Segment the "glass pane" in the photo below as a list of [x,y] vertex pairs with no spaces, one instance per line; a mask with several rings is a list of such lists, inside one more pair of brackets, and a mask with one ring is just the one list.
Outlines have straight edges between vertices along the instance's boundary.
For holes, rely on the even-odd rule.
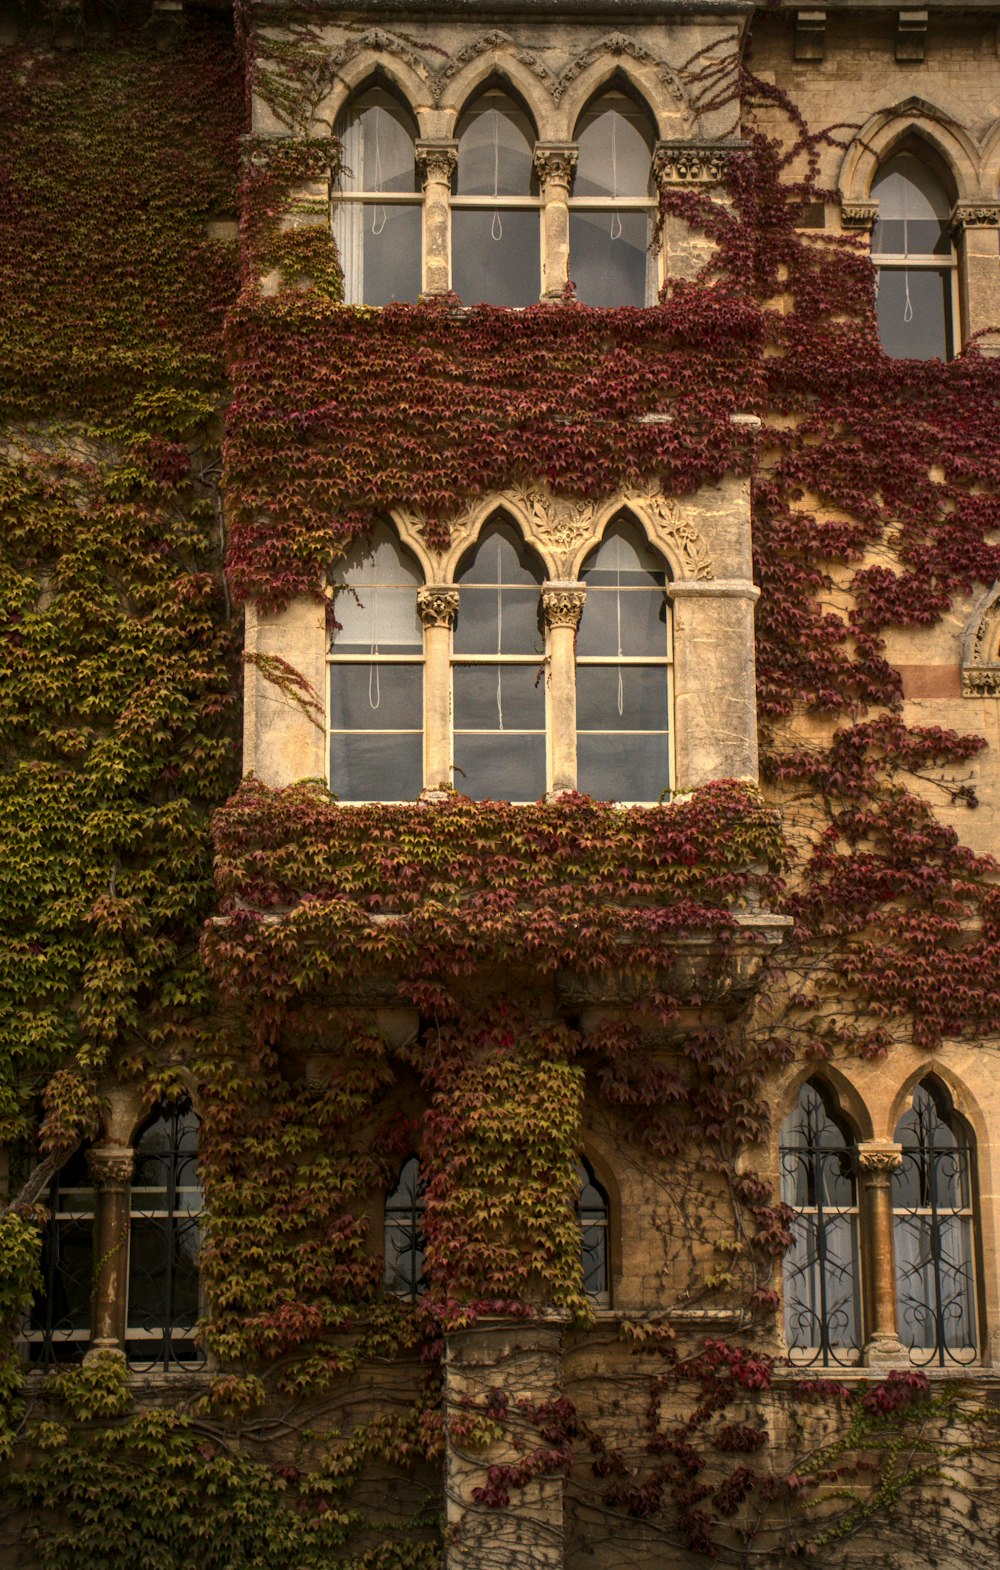
[[583,1291],[592,1296],[605,1296],[608,1290],[607,1247],[607,1230],[605,1226],[584,1226],[582,1230],[582,1255]]
[[460,300],[467,305],[486,303],[502,306],[521,307],[537,303],[540,295],[540,218],[537,210],[509,209],[456,209],[452,211],[453,257],[453,287]]
[[491,735],[455,733],[455,789],[477,800],[536,801],[543,795],[545,788],[545,735],[522,735],[505,732]]
[[523,585],[540,584],[542,575],[540,563],[523,541],[517,530],[509,523],[490,524],[483,533],[472,555],[464,560],[456,577],[457,584]]
[[65,1223],[48,1223],[44,1237],[41,1267],[44,1287],[33,1303],[29,1321],[31,1330],[51,1333],[54,1337],[73,1331],[89,1332],[93,1255],[93,1234],[91,1221],[72,1221]]
[[894,358],[949,359],[952,353],[951,326],[952,270],[880,267],[877,273],[877,315],[880,340],[887,354]]
[[641,533],[626,517],[614,520],[597,548],[588,555],[581,570],[581,577],[589,586],[634,587],[664,586],[667,580],[664,564],[648,545]]
[[794,1242],[782,1259],[786,1339],[790,1349],[857,1349],[860,1345],[860,1329],[857,1230],[856,1215],[819,1216],[809,1213],[795,1217],[791,1227]]
[[610,665],[577,665],[577,723],[579,731],[666,731],[668,727],[668,672],[666,666],[620,666]]
[[401,548],[394,532],[383,523],[379,523],[368,539],[358,542],[347,556],[336,563],[330,581],[335,587],[333,610],[339,627],[332,632],[331,647],[334,652],[372,650],[387,653],[418,651],[422,649],[422,629],[417,611],[416,590],[422,579],[418,566]]
[[423,733],[371,733],[334,733],[330,739],[330,789],[343,801],[398,801],[415,800],[423,787]]
[[477,665],[455,665],[454,670],[454,724],[456,732],[468,730],[545,730],[545,683],[533,665]]
[[334,210],[334,236],[344,269],[346,303],[376,305],[416,301],[422,289],[422,209],[418,204],[338,203]]
[[360,731],[383,730],[423,730],[423,668],[419,665],[367,662],[363,664],[333,664],[330,673],[330,729]]
[[529,194],[533,188],[533,154],[535,135],[530,119],[510,98],[499,92],[486,92],[461,117],[457,130],[459,144],[456,191],[460,195],[510,195]]
[[640,590],[624,588],[620,590],[588,587],[577,639],[577,653],[581,656],[616,656],[619,651],[626,657],[654,656],[665,658],[668,652],[667,620],[668,606],[662,589]]
[[373,89],[351,104],[337,120],[334,133],[342,141],[344,168],[340,178],[341,189],[354,192],[412,192],[417,190],[414,150],[415,125],[408,113],[391,95],[381,89]]
[[879,215],[872,241],[873,254],[880,252],[915,255],[951,255],[951,244],[947,228],[951,211],[951,203],[941,183],[923,160],[911,153],[902,153],[891,159],[882,167],[872,184],[871,197],[879,201]]
[[578,733],[578,790],[599,800],[634,802],[655,802],[670,785],[668,739],[666,735],[601,735],[591,732]]
[[538,655],[540,661],[544,651],[544,635],[540,627],[541,600],[537,586],[530,589],[463,587],[460,592],[459,608],[454,635],[454,649],[457,654],[465,653]]
[[189,1221],[159,1220],[133,1217],[130,1234],[129,1267],[128,1329],[177,1331],[193,1328],[198,1316],[198,1275],[195,1261],[198,1241],[198,1224]]
[[581,302],[597,307],[631,306],[642,307],[648,303],[649,255],[649,218],[644,212],[589,212],[572,209],[570,220],[570,276]]
[[579,145],[579,159],[573,190],[575,196],[645,196],[649,193],[653,139],[649,118],[631,100],[620,94],[607,94],[586,110],[578,123],[576,139]]

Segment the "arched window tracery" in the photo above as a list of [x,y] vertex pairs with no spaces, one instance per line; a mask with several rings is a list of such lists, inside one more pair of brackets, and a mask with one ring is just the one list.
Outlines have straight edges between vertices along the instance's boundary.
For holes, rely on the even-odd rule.
[[395,301],[416,301],[421,289],[422,226],[420,193],[415,160],[416,127],[410,112],[382,87],[372,87],[350,100],[335,123],[335,134],[342,143],[343,168],[334,197],[333,230],[344,275],[345,303],[383,305]]
[[877,314],[881,343],[887,354],[895,358],[950,359],[956,351],[955,306],[956,257],[949,230],[952,203],[942,181],[927,160],[910,147],[894,154],[880,167],[872,183],[871,197],[878,200],[878,217],[872,237],[872,259],[876,270]]
[[384,1213],[384,1283],[386,1290],[397,1296],[416,1300],[426,1288],[424,1273],[424,1188],[418,1156],[411,1154],[404,1161],[393,1189],[386,1198]]
[[596,306],[643,306],[655,302],[657,291],[656,261],[650,250],[655,212],[651,171],[655,132],[649,112],[620,91],[607,91],[585,108],[576,128],[578,160],[570,204],[570,274],[581,302]]
[[581,1155],[577,1168],[579,1191],[577,1202],[577,1213],[581,1229],[583,1290],[598,1307],[609,1307],[611,1300],[610,1249],[610,1203],[608,1194],[595,1175],[593,1167],[586,1156]]
[[457,166],[451,205],[452,237],[452,287],[464,304],[487,303],[520,308],[537,302],[540,294],[540,204],[533,160],[536,133],[529,116],[511,96],[498,88],[488,88],[462,113],[457,126]]

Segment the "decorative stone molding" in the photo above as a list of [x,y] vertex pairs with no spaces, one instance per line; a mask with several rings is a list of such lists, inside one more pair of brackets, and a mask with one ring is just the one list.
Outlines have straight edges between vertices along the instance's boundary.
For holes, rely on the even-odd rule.
[[841,218],[842,226],[849,229],[868,230],[873,228],[878,219],[879,207],[878,201],[852,201],[841,199]]
[[593,501],[559,497],[536,487],[514,487],[513,496],[530,518],[532,531],[544,544],[558,551],[572,550],[594,532],[596,506]]
[[949,226],[950,232],[954,235],[959,235],[967,228],[991,228],[1000,226],[1000,201],[959,201],[953,208]]
[[879,1139],[860,1143],[857,1147],[859,1164],[864,1176],[888,1175],[902,1166],[902,1146],[890,1140]]
[[585,585],[574,580],[554,580],[544,584],[542,588],[543,614],[547,627],[568,627],[574,630],[578,627],[585,601],[586,593]]
[[542,186],[550,183],[564,185],[568,190],[572,185],[578,161],[578,147],[572,143],[540,143],[536,145],[534,156],[534,169]]
[[659,80],[678,104],[685,108],[687,121],[694,123],[695,117],[681,78],[674,69],[624,33],[612,32],[600,39],[564,68],[551,91],[554,99],[559,102],[572,82],[593,64],[608,59],[628,58],[654,72]]
[[974,609],[962,641],[961,667],[962,695],[969,698],[1000,697],[1000,579]]
[[87,1157],[90,1170],[95,1182],[101,1187],[124,1185],[130,1182],[133,1174],[134,1158],[133,1151],[127,1147],[112,1146],[91,1148]]
[[794,40],[794,57],[796,61],[809,62],[818,62],[824,60],[825,54],[826,10],[801,10],[796,13]]
[[744,143],[685,141],[659,141],[654,151],[653,166],[654,177],[660,186],[677,186],[718,184],[723,180],[728,160],[733,154],[744,150]]
[[705,581],[714,579],[714,566],[705,541],[692,522],[684,516],[676,501],[651,488],[642,492],[628,493],[622,499],[626,507],[637,502],[651,519],[658,539],[671,546],[684,563],[686,578]]
[[424,586],[418,589],[417,596],[418,611],[424,627],[443,627],[450,628],[454,626],[459,606],[459,592],[457,588],[444,588]]
[[415,145],[415,157],[422,185],[433,183],[450,184],[457,166],[458,146],[457,141],[448,139],[440,140],[418,140]]
[[895,59],[900,62],[922,62],[925,56],[928,16],[927,10],[901,9],[897,14],[895,45]]
[[525,47],[508,33],[494,29],[467,44],[453,55],[441,69],[431,72],[434,88],[434,104],[441,105],[448,85],[467,66],[485,54],[492,52],[505,52],[534,75],[547,89],[553,97],[557,97],[557,82],[552,73],[538,57],[536,52]]

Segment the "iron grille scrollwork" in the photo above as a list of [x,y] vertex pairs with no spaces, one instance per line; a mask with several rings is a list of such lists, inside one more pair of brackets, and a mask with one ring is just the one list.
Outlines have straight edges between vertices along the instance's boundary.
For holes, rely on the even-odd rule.
[[415,1301],[426,1289],[424,1270],[424,1189],[418,1157],[411,1155],[404,1161],[396,1186],[385,1200],[384,1239],[385,1266],[384,1283],[387,1290],[395,1295]]
[[125,1349],[130,1365],[138,1369],[195,1367],[204,1362],[204,1353],[193,1339],[200,1310],[198,1252],[202,1203],[198,1174],[198,1118],[187,1099],[157,1106],[137,1141],[130,1210],[128,1296]]
[[81,1360],[91,1340],[91,1308],[95,1191],[87,1160],[87,1147],[83,1147],[72,1156],[53,1181],[48,1194],[49,1219],[43,1235],[41,1263],[42,1286],[36,1294],[22,1332],[31,1362],[47,1365]]
[[577,1169],[580,1189],[577,1205],[577,1213],[581,1229],[583,1290],[597,1306],[610,1307],[609,1238],[609,1203],[607,1194],[597,1180],[592,1168],[586,1157],[582,1157]]

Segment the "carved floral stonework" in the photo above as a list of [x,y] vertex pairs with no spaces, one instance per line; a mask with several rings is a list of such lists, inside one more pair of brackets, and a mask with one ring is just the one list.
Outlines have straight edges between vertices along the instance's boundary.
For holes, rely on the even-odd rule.
[[425,628],[432,627],[443,627],[450,628],[454,626],[459,604],[459,591],[455,588],[421,587],[417,593],[418,612]]
[[862,229],[872,229],[878,217],[879,205],[877,200],[873,202],[864,202],[841,200],[841,220],[843,228]]
[[953,234],[960,234],[965,228],[1000,227],[1000,201],[987,201],[985,202],[960,202],[955,205],[951,216],[949,228]]
[[415,157],[422,184],[426,186],[429,183],[450,184],[457,166],[457,141],[451,140],[434,141],[418,140],[415,145]]
[[441,104],[449,82],[467,66],[485,53],[496,51],[506,53],[531,72],[555,96],[556,80],[535,52],[524,47],[508,34],[499,30],[492,30],[480,38],[469,43],[455,53],[444,66],[431,73],[434,85],[434,103]]
[[652,520],[658,539],[671,546],[684,563],[686,579],[705,582],[714,578],[714,566],[705,541],[693,523],[684,516],[676,501],[652,490],[641,493],[634,493],[623,498],[624,504],[629,505],[630,500],[638,503]]
[[1000,581],[998,581],[976,607],[966,629],[963,640],[961,670],[963,696],[972,698],[1000,697]]
[[513,494],[514,498],[531,520],[532,531],[539,540],[555,551],[571,551],[594,532],[595,502],[559,497],[533,487],[515,487]]
[[724,179],[727,160],[733,153],[741,150],[741,145],[726,145],[714,143],[660,141],[656,146],[653,163],[654,177],[659,185],[719,184]]
[[876,1140],[858,1144],[858,1160],[863,1173],[870,1174],[889,1174],[902,1166],[902,1146],[891,1141],[883,1140]]
[[89,1151],[87,1157],[89,1167],[95,1182],[101,1187],[130,1183],[133,1174],[134,1158],[133,1153],[129,1148],[117,1147],[108,1149],[95,1148]]
[[557,183],[571,188],[578,161],[578,149],[574,144],[552,143],[537,143],[534,155],[534,168],[541,184]]
[[568,627],[575,630],[579,624],[586,597],[586,590],[583,584],[553,583],[544,584],[542,589],[543,613],[546,624],[551,628],[558,627]]

